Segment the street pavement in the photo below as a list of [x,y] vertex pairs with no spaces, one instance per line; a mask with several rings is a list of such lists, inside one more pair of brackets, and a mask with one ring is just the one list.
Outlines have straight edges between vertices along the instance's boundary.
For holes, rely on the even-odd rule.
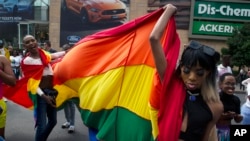
[[[7,117],[6,129],[5,130],[6,141],[33,141],[34,139],[35,132],[34,128],[33,111],[29,110],[17,105],[14,103],[8,100],[7,104],[8,108]],[[48,139],[48,141],[89,141],[88,136],[88,131],[86,127],[83,123],[80,116],[80,113],[76,109],[75,133],[71,134],[68,134],[67,130],[61,128],[61,125],[65,122],[64,111],[60,109],[57,116],[58,122],[56,126],[53,130]],[[240,99],[242,104],[245,102],[246,92],[240,90],[238,86],[236,88],[236,94]],[[233,124],[237,124],[235,123],[233,122]]]
[[[14,103],[10,101],[7,102],[8,109],[7,116],[7,120],[5,132],[6,141],[34,141],[35,132],[34,127],[33,111],[29,110],[17,105]],[[62,129],[61,126],[65,121],[64,112],[63,110],[58,111],[57,118],[58,121],[56,126],[52,131],[47,141],[89,141],[88,138],[88,129],[84,125],[81,119],[80,114],[76,108],[76,111],[75,132],[71,134],[68,134],[67,129]]]
[[[239,83],[236,87],[235,91],[235,95],[239,97],[241,102],[241,105],[245,103],[247,94],[245,90],[243,91],[244,90],[240,90],[239,85]],[[233,120],[232,119],[232,124],[241,124],[239,123],[234,122],[234,120]]]
[[247,94],[245,89],[244,91],[240,89],[239,85],[237,85],[235,91],[235,95],[239,97],[241,101],[241,106],[244,102],[245,104]]

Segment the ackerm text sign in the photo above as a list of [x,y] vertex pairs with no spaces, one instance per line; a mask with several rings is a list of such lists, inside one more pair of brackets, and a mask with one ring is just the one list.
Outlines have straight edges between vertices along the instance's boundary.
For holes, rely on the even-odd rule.
[[241,28],[245,22],[250,22],[250,2],[245,1],[241,1],[211,0],[192,0],[192,7],[190,19],[189,36],[191,38],[215,39],[223,40],[232,35],[234,29]]

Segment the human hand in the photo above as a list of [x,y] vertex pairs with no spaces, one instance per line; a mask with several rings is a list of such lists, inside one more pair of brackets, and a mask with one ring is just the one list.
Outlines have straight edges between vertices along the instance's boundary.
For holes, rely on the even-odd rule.
[[238,123],[242,121],[243,120],[243,116],[239,114],[236,114],[234,117],[235,122]]
[[177,9],[174,5],[170,4],[166,4],[163,8],[163,9],[168,10],[172,12],[174,13],[172,14],[176,14],[177,10]]
[[236,113],[232,111],[228,111],[228,115],[229,114],[233,116],[237,115],[236,114]]
[[231,111],[222,113],[222,115],[221,115],[223,119],[228,120],[230,120],[234,118],[235,114],[235,112],[229,112]]
[[228,111],[228,115],[233,118],[235,118],[235,117],[237,114],[236,113],[232,111]]
[[55,108],[56,108],[56,103],[54,98],[50,96],[48,96],[44,94],[43,93],[42,98],[44,98],[47,103],[51,106]]

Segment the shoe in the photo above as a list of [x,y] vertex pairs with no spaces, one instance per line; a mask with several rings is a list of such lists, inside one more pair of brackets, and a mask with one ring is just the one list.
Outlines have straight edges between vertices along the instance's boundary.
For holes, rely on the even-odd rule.
[[65,128],[69,128],[70,127],[70,123],[69,122],[65,122],[64,125],[63,123],[61,127],[64,129]]
[[75,129],[75,127],[74,126],[70,126],[68,129],[68,133],[73,133]]

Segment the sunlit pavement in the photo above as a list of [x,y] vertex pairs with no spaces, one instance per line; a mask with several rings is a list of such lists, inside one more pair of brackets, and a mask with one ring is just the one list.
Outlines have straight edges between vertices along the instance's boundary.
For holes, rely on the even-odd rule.
[[[35,132],[34,125],[33,112],[20,106],[19,106],[14,103],[8,100],[7,104],[8,108],[7,117],[6,129],[5,130],[6,141],[34,141]],[[75,132],[71,134],[68,134],[67,129],[62,129],[61,126],[65,121],[64,113],[62,109],[61,111],[58,111],[57,117],[58,121],[56,126],[52,131],[47,141],[88,141],[88,133],[87,129],[82,122],[81,119],[79,112],[76,109],[76,111]]]

